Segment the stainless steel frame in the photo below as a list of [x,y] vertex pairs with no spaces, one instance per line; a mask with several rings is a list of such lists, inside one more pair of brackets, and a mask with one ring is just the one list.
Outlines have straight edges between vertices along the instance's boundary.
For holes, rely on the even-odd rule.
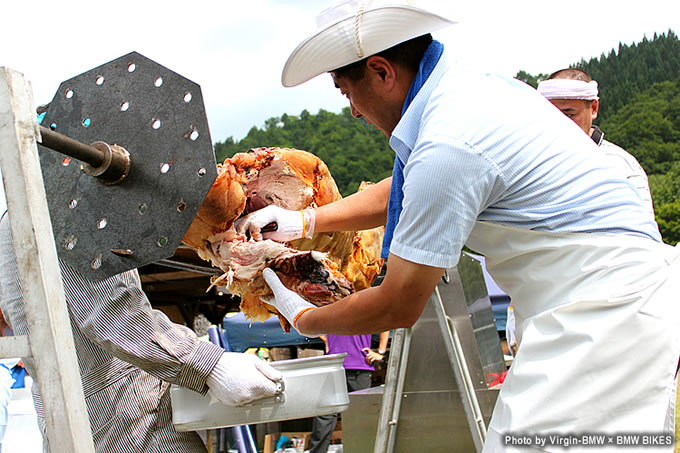
[[352,453],[378,452],[471,452],[480,451],[498,392],[487,387],[487,374],[506,371],[503,356],[480,263],[464,254],[458,266],[449,270],[431,297],[421,317],[412,328],[394,332],[386,386],[350,393],[350,407],[342,416],[344,451]]

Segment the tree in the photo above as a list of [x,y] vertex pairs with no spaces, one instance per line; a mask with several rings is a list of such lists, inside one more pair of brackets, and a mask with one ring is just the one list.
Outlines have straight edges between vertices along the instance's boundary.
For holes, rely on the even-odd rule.
[[534,76],[522,70],[521,70],[516,74],[515,78],[524,82],[528,84],[534,88],[537,88],[539,82],[548,78],[549,74],[545,74],[541,73],[536,76]]
[[668,172],[676,161],[680,160],[680,78],[675,81],[667,81],[654,84],[645,91],[636,96],[602,124],[602,128],[605,132],[605,137],[624,148],[636,157],[648,174],[662,174]]
[[651,41],[645,36],[639,44],[626,45],[619,42],[618,51],[612,49],[605,57],[604,53],[599,59],[594,58],[588,61],[583,60],[574,66],[584,70],[590,74],[594,80],[598,80],[601,102],[599,117],[600,122],[604,122],[609,116],[614,114],[635,96],[655,83],[674,79],[680,72],[680,41],[674,31],[670,30],[666,33],[655,35]]
[[680,240],[680,199],[673,202],[664,204],[658,207],[655,207],[656,219],[661,233],[665,243],[672,245],[676,245]]

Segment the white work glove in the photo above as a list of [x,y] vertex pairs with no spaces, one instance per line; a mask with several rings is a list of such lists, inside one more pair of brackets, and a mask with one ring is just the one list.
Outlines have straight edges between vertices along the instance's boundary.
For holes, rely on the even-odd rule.
[[221,403],[232,406],[242,405],[257,399],[275,396],[279,391],[281,387],[276,383],[282,379],[282,374],[266,362],[253,355],[242,353],[225,352],[207,378],[206,382],[210,391]]
[[302,332],[298,329],[297,323],[299,316],[303,313],[317,307],[308,302],[294,292],[285,287],[281,282],[279,278],[273,270],[269,268],[265,268],[262,272],[264,278],[270,288],[274,294],[274,298],[265,301],[276,308],[300,334],[311,337],[315,337],[319,335],[309,335]]
[[[287,242],[304,237],[311,238],[314,232],[315,222],[315,213],[313,208],[309,208],[299,211],[295,211],[284,209],[275,205],[269,205],[261,209],[253,212],[235,222],[236,232],[243,233],[248,232],[254,240],[271,239],[280,242]],[[276,223],[278,228],[274,231],[261,233],[261,229],[271,223]]]

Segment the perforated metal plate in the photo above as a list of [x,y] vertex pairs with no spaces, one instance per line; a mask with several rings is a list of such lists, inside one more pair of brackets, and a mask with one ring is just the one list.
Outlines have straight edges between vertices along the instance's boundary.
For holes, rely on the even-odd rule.
[[56,244],[61,258],[89,278],[97,280],[172,256],[216,177],[216,164],[200,86],[138,53],[133,52],[61,83],[41,125],[87,144],[99,141],[122,146],[130,153],[131,165],[127,178],[121,184],[105,185],[96,178],[81,173],[81,162],[41,146],[39,152]]

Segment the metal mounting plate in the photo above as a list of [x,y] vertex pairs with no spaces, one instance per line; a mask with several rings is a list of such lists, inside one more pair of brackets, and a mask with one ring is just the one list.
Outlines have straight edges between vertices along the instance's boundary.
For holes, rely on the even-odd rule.
[[216,177],[216,163],[200,86],[136,52],[132,52],[62,83],[49,106],[41,125],[87,144],[99,141],[122,146],[130,153],[131,164],[128,176],[121,184],[107,185],[81,171],[81,162],[39,145],[40,159],[57,249],[61,258],[92,280],[98,280],[172,256]]

